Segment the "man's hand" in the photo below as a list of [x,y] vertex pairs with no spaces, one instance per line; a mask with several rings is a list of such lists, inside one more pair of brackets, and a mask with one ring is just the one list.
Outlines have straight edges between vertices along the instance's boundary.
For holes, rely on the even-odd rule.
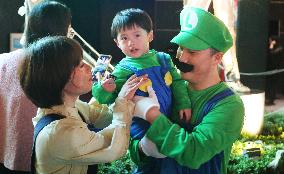
[[179,111],[179,115],[181,120],[185,120],[185,122],[189,122],[191,118],[192,112],[192,110],[190,109],[184,109]]

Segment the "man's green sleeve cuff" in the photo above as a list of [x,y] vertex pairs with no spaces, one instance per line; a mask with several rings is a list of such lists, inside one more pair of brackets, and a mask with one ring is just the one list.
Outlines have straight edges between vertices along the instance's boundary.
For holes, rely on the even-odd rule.
[[169,130],[173,124],[167,117],[162,114],[152,123],[152,124],[150,128],[148,130],[146,134],[147,137],[154,142],[157,146],[161,147],[162,144],[164,140],[167,135]]
[[178,111],[186,109],[191,109],[191,105],[189,101],[187,104],[180,105],[176,106],[176,110]]
[[148,163],[149,159],[149,157],[147,157],[144,153],[140,151],[139,146],[139,144],[140,140],[136,140],[132,139],[131,138],[129,148],[130,156],[131,160],[138,166],[141,166],[147,163]]

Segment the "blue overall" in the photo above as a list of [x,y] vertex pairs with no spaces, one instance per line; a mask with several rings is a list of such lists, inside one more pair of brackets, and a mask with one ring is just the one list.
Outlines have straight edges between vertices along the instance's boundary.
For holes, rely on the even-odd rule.
[[[168,157],[166,158],[161,159],[151,158],[146,165],[144,165],[141,167],[137,168],[135,172],[133,173],[137,173],[142,174],[142,173],[153,174],[151,173],[160,174],[213,174],[220,174],[221,172],[221,164],[223,156],[223,151],[218,154],[217,154],[208,161],[200,166],[198,169],[191,169],[187,167],[179,165],[174,159]],[[200,124],[203,119],[218,102],[225,98],[234,94],[230,89],[225,89],[227,90],[222,91],[214,96],[208,101],[206,103],[204,106],[200,115],[198,118],[197,122],[193,125],[185,124],[179,126],[183,127],[188,132],[192,132],[193,128]]]
[[[51,123],[52,122],[56,120],[59,120],[64,118],[66,117],[56,114],[49,114],[45,116],[44,116],[39,120],[34,129],[33,144],[32,150],[31,163],[31,174],[35,174],[35,147],[36,139],[38,135],[44,127]],[[97,165],[89,165],[88,168],[87,174],[97,173]],[[88,124],[87,126],[90,131],[99,132],[97,131],[103,130],[97,128],[92,124]],[[84,118],[81,115],[79,111],[79,114],[83,120],[85,122]]]
[[[170,87],[171,86],[167,86],[164,78],[166,73],[170,71],[170,65],[164,53],[160,52],[158,54],[158,58],[160,65],[161,66],[155,66],[147,68],[141,70],[137,70],[137,68],[128,64],[122,61],[118,64],[123,68],[133,72],[134,73],[138,76],[145,75],[143,74],[148,74],[148,78],[152,81],[152,87],[157,95],[158,101],[160,105],[160,110],[163,114],[167,115],[171,115],[172,95]],[[142,139],[149,128],[150,127],[150,123],[138,117],[134,117],[132,121],[132,124],[130,130],[130,134],[132,138],[137,139]],[[142,91],[138,89],[135,95],[148,97],[148,93]]]

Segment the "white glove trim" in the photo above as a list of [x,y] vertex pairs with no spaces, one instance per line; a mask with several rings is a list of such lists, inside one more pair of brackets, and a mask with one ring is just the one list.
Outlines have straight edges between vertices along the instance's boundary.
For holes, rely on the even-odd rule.
[[139,145],[141,148],[141,149],[145,154],[145,155],[157,158],[165,158],[166,156],[162,154],[158,151],[157,146],[150,140],[145,136],[144,136],[139,143]]

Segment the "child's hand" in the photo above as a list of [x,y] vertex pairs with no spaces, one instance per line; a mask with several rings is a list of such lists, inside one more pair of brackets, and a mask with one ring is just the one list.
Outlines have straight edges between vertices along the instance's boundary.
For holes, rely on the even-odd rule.
[[92,67],[92,77],[93,81],[97,81],[100,82],[102,80],[106,79],[109,74],[108,67],[110,63],[112,57],[110,56],[112,55],[104,55],[102,54],[98,57],[96,65],[93,69]]
[[115,82],[113,78],[108,78],[102,81],[102,87],[103,87],[105,91],[109,92],[113,92],[116,88],[116,86]]
[[181,120],[186,120],[184,121],[189,122],[191,118],[192,112],[191,114],[191,109],[184,109],[179,111],[179,115]]

